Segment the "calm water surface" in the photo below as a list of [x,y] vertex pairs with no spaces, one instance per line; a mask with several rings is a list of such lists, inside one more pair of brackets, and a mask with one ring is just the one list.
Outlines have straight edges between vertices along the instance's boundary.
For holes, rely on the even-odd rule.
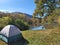
[[33,27],[29,29],[31,30],[44,30],[46,28],[43,26],[36,26],[38,27]]

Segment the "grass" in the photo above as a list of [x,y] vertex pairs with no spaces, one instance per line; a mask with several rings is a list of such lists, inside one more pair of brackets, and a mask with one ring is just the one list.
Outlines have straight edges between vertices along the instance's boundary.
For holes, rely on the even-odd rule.
[[[27,45],[60,45],[60,29],[48,29],[46,30],[33,31],[31,30],[26,31],[22,31],[22,34],[24,38],[25,39],[30,43]],[[0,41],[0,45],[6,45],[4,42]]]
[[0,45],[8,45],[6,43],[0,40]]

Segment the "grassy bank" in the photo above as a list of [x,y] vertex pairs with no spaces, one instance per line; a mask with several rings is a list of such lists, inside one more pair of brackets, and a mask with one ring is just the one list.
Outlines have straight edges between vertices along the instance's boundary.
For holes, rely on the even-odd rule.
[[[30,43],[27,45],[60,45],[60,29],[50,29],[48,30],[44,30],[40,31],[42,30],[38,31],[33,31],[31,30],[27,31],[23,31],[22,34],[24,38],[25,39]],[[0,45],[6,45],[4,42],[0,41]]]

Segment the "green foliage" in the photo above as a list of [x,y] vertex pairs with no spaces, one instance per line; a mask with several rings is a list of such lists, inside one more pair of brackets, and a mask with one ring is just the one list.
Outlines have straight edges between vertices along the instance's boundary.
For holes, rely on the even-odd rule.
[[1,29],[5,26],[9,24],[12,24],[12,19],[9,17],[3,17],[1,18],[0,19],[0,29]]
[[[54,13],[50,13],[52,14],[48,16],[47,19],[48,23],[51,23],[49,24],[54,23],[55,20],[59,20],[58,19],[58,18],[60,15],[60,9],[56,9],[52,12]],[[58,21],[56,21],[56,22],[57,22]]]
[[16,19],[15,21],[15,25],[21,29],[21,30],[25,30],[29,29],[29,27],[28,23],[23,21],[19,19]]
[[[29,20],[31,20],[31,18],[30,18],[25,14],[21,13],[23,14],[16,14],[8,13],[0,12],[0,31],[4,26],[12,24],[10,25],[14,24],[12,25],[18,25],[16,26],[23,30],[29,29],[29,26],[33,24],[30,24],[33,22]],[[28,19],[28,20],[27,21],[27,19]]]
[[[53,18],[52,14],[53,12],[53,16],[54,15],[53,11],[54,12],[56,8],[56,6],[54,5],[59,4],[60,1],[55,0],[57,1],[53,0],[35,0],[36,8],[33,14],[33,17],[39,16],[42,17],[43,17],[46,12],[48,14],[44,17],[48,16],[49,18],[49,14],[52,18],[48,19],[50,20],[51,23],[53,21],[51,19]],[[46,18],[43,18],[40,20],[44,19]],[[45,9],[48,8],[47,10]],[[38,18],[39,17],[37,17],[37,18]],[[42,23],[42,22],[41,21],[41,23]]]
[[18,19],[14,20],[10,17],[3,17],[1,18],[0,19],[0,30],[7,25],[11,25],[9,24],[13,25],[11,24],[15,25],[22,30],[26,30],[29,29],[29,24],[28,23],[23,21],[24,20]]

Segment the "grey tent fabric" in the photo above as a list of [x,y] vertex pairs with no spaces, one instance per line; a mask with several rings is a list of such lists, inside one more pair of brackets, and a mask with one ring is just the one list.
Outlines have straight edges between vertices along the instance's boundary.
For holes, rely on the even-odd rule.
[[0,34],[0,38],[4,41],[8,43],[8,42],[12,42],[20,39],[21,37],[22,39],[22,35],[20,30],[18,30],[20,29],[13,25],[8,25],[6,26],[1,30]]
[[16,26],[12,25],[7,25],[9,26],[4,27],[0,33],[6,36],[6,37],[10,37],[21,33],[20,31]]

